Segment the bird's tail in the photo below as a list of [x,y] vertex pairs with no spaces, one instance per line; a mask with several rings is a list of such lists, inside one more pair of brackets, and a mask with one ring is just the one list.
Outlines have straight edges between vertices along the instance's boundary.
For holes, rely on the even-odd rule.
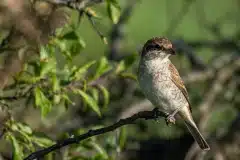
[[203,137],[196,125],[193,120],[191,121],[185,121],[185,123],[188,129],[198,144],[202,150],[210,150],[210,148],[208,144],[204,138]]

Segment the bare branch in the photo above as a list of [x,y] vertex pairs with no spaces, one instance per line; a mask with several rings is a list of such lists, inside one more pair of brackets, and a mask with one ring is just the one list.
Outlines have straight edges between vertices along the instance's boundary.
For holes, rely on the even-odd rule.
[[[223,91],[225,82],[232,76],[234,72],[240,68],[240,57],[238,57],[229,65],[226,66],[219,70],[215,80],[213,81],[212,86],[205,95],[203,99],[205,99],[203,101],[198,108],[199,108],[201,116],[199,125],[199,129],[202,131],[206,128],[208,121],[208,119],[211,113],[210,110],[213,110],[213,105],[217,96]],[[194,143],[189,150],[189,151],[187,154],[185,159],[188,160],[192,159],[195,154],[197,153],[198,149],[197,145],[198,144]]]
[[68,138],[61,141],[59,141],[55,144],[49,147],[35,152],[31,154],[23,160],[32,160],[38,158],[40,158],[49,153],[56,150],[61,148],[65,146],[73,144],[78,143],[83,140],[87,139],[91,137],[103,134],[109,132],[113,131],[118,128],[128,124],[132,124],[134,122],[139,119],[147,119],[145,120],[151,119],[155,119],[161,117],[167,118],[168,114],[160,111],[156,108],[151,111],[145,111],[139,112],[128,118],[122,119],[115,123],[109,126],[98,129],[92,130],[90,130],[86,133],[72,138]]
[[183,79],[186,84],[189,83],[204,81],[210,79],[214,77],[216,72],[233,62],[235,60],[239,58],[240,57],[236,54],[235,53],[231,54],[225,54],[221,56],[216,58],[216,59],[212,61],[211,65],[206,69],[202,71],[195,71],[184,76],[183,75]]
[[128,5],[127,6],[123,11],[119,19],[118,23],[114,25],[111,33],[110,50],[108,58],[111,60],[117,60],[122,59],[119,54],[121,46],[121,42],[124,36],[123,30],[126,23],[129,19],[133,9],[136,3],[136,1],[135,0],[133,1],[129,1]]
[[48,1],[46,2],[52,3],[58,5],[66,6],[67,7],[81,11],[83,9],[88,6],[99,3],[103,2],[103,0],[80,0],[82,1],[76,0],[42,0],[44,1]]
[[192,47],[191,47],[188,45],[182,40],[174,40],[173,43],[174,48],[179,52],[185,55],[186,55],[186,56],[189,60],[192,66],[197,69],[202,70],[206,68],[206,64],[204,64],[204,62],[198,57],[197,56],[193,51]]

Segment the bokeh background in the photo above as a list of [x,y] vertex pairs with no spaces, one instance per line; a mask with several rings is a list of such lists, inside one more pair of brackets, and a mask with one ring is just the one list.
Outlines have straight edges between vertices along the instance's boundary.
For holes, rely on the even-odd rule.
[[[22,99],[18,98],[14,99],[0,98],[2,107],[7,103],[8,109],[3,109],[2,117],[8,117],[10,111],[13,121],[29,126],[33,132],[29,136],[44,134],[47,142],[32,149],[25,149],[33,139],[28,142],[20,140],[18,133],[14,134],[18,143],[13,143],[13,139],[9,138],[8,132],[16,132],[7,118],[2,118],[2,129],[3,135],[1,139],[0,148],[2,159],[12,159],[17,151],[21,152],[23,157],[42,147],[46,147],[59,140],[75,135],[81,134],[92,128],[101,127],[111,124],[122,118],[126,118],[138,112],[154,108],[141,92],[136,79],[137,69],[141,48],[148,39],[158,36],[164,36],[170,39],[178,54],[170,58],[178,69],[186,85],[192,105],[193,115],[201,131],[211,146],[210,152],[201,152],[181,120],[177,121],[176,125],[166,126],[164,119],[154,120],[139,120],[134,124],[125,126],[113,132],[92,138],[75,145],[70,145],[44,158],[55,159],[125,159],[134,160],[173,159],[200,160],[204,159],[233,160],[240,158],[240,73],[240,48],[239,44],[240,32],[239,8],[240,4],[238,0],[223,1],[215,0],[124,0],[120,1],[110,0],[103,1],[99,0],[86,1],[86,6],[80,9],[72,7],[75,1],[51,0],[47,2],[39,0],[12,2],[14,0],[6,0],[0,3],[1,65],[0,79],[2,91],[2,97],[16,96],[16,91],[22,93],[22,89],[10,78],[23,70],[33,71],[26,64],[39,61],[37,57],[51,57],[45,55],[39,47],[49,45],[55,45],[54,55],[46,53],[56,58],[57,70],[64,70],[64,67],[82,66],[87,63],[94,60],[103,62],[117,70],[122,66],[120,74],[112,74],[109,70],[103,73],[98,79],[94,79],[93,86],[101,84],[104,88],[103,95],[97,88],[85,91],[97,101],[102,116],[100,117],[96,114],[96,110],[89,108],[82,99],[70,92],[66,93],[73,103],[66,107],[65,103],[54,103],[46,116],[42,118],[42,111],[36,102],[36,91]],[[65,38],[80,42],[71,44],[75,52],[71,55],[72,50],[67,47],[71,43],[60,41]],[[40,54],[34,54],[21,49],[27,45],[33,46],[35,53],[40,50]],[[68,13],[67,21],[63,23],[61,17],[64,12]],[[94,75],[98,66],[88,71],[87,75]],[[62,34],[69,31],[70,35],[64,37]],[[48,95],[50,91],[43,91],[44,95]],[[16,144],[19,144],[21,149],[16,149]],[[34,84],[25,83],[26,87]],[[82,5],[83,0],[76,3]],[[44,79],[47,79],[49,75],[45,75]],[[5,46],[12,49],[10,52]],[[42,88],[48,89],[43,84]],[[53,34],[57,27],[57,33]],[[30,103],[24,103],[29,99]],[[108,43],[104,43],[106,39]],[[40,62],[44,60],[40,58]]]

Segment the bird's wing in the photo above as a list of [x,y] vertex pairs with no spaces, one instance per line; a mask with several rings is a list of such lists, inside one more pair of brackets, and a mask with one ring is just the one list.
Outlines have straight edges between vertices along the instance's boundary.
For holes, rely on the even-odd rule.
[[190,111],[192,111],[189,98],[188,95],[188,93],[185,87],[184,83],[181,78],[177,70],[173,64],[171,63],[170,63],[168,68],[169,68],[171,75],[171,77],[170,77],[173,82],[181,91],[188,102]]

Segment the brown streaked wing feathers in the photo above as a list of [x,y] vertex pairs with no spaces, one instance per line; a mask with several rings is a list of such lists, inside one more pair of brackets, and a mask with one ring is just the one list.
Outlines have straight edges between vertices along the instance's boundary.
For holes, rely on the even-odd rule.
[[184,83],[181,78],[177,70],[173,64],[171,62],[169,65],[169,69],[171,73],[171,79],[174,83],[181,91],[188,102],[190,111],[192,111],[188,95],[188,93],[185,87]]

